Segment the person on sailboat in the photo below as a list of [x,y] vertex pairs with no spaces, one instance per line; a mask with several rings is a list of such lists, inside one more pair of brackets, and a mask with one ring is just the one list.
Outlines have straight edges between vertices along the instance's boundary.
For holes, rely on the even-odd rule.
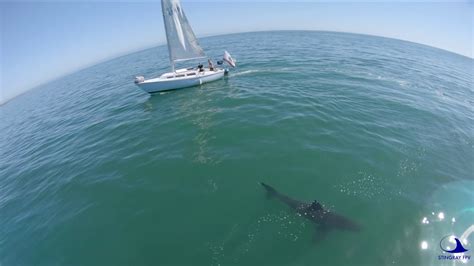
[[213,63],[211,59],[208,59],[208,62],[210,71],[214,71],[214,67]]
[[204,66],[201,64],[199,64],[198,67],[199,72],[204,72]]

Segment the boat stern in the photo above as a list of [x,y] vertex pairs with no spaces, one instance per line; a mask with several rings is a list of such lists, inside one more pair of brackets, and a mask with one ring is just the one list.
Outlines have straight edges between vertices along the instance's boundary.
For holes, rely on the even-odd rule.
[[136,76],[134,82],[135,84],[139,84],[145,81],[145,78],[142,76]]

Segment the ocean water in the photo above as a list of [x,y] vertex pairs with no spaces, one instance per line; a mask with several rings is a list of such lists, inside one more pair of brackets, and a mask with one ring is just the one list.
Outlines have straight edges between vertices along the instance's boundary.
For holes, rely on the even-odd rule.
[[[205,38],[200,41],[210,56],[217,59],[227,48],[239,63],[226,79],[196,87],[150,96],[133,84],[134,75],[156,76],[169,69],[166,47],[162,46],[121,57],[83,70],[33,90],[0,107],[0,265],[378,265],[473,265],[474,261],[439,261],[441,239],[448,235],[461,236],[474,221],[473,60],[441,50],[417,44],[390,39],[345,33],[290,31],[237,34]],[[361,224],[361,232],[330,231],[322,241],[315,241],[321,230],[276,200],[266,197],[260,181],[266,182],[291,197],[308,202],[318,200],[327,208]],[[474,249],[474,234],[468,237],[467,249]]]

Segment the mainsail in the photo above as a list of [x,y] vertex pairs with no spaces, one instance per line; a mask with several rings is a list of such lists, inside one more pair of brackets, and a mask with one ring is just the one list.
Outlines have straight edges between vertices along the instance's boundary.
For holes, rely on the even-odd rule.
[[203,50],[200,46],[196,37],[192,29],[182,8],[179,0],[161,0],[165,29],[167,38],[170,60],[174,69],[174,62],[206,57],[206,56]]

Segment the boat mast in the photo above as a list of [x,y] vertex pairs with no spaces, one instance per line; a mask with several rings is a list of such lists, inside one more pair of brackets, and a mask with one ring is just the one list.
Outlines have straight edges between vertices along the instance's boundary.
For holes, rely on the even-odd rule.
[[166,36],[167,40],[168,51],[170,59],[170,63],[173,74],[175,71],[175,63],[172,57],[172,54],[170,42],[168,34],[168,30],[166,27],[167,23],[166,22],[165,12],[170,12],[167,10],[166,9],[164,1],[166,0],[161,0],[162,14],[165,27]]

